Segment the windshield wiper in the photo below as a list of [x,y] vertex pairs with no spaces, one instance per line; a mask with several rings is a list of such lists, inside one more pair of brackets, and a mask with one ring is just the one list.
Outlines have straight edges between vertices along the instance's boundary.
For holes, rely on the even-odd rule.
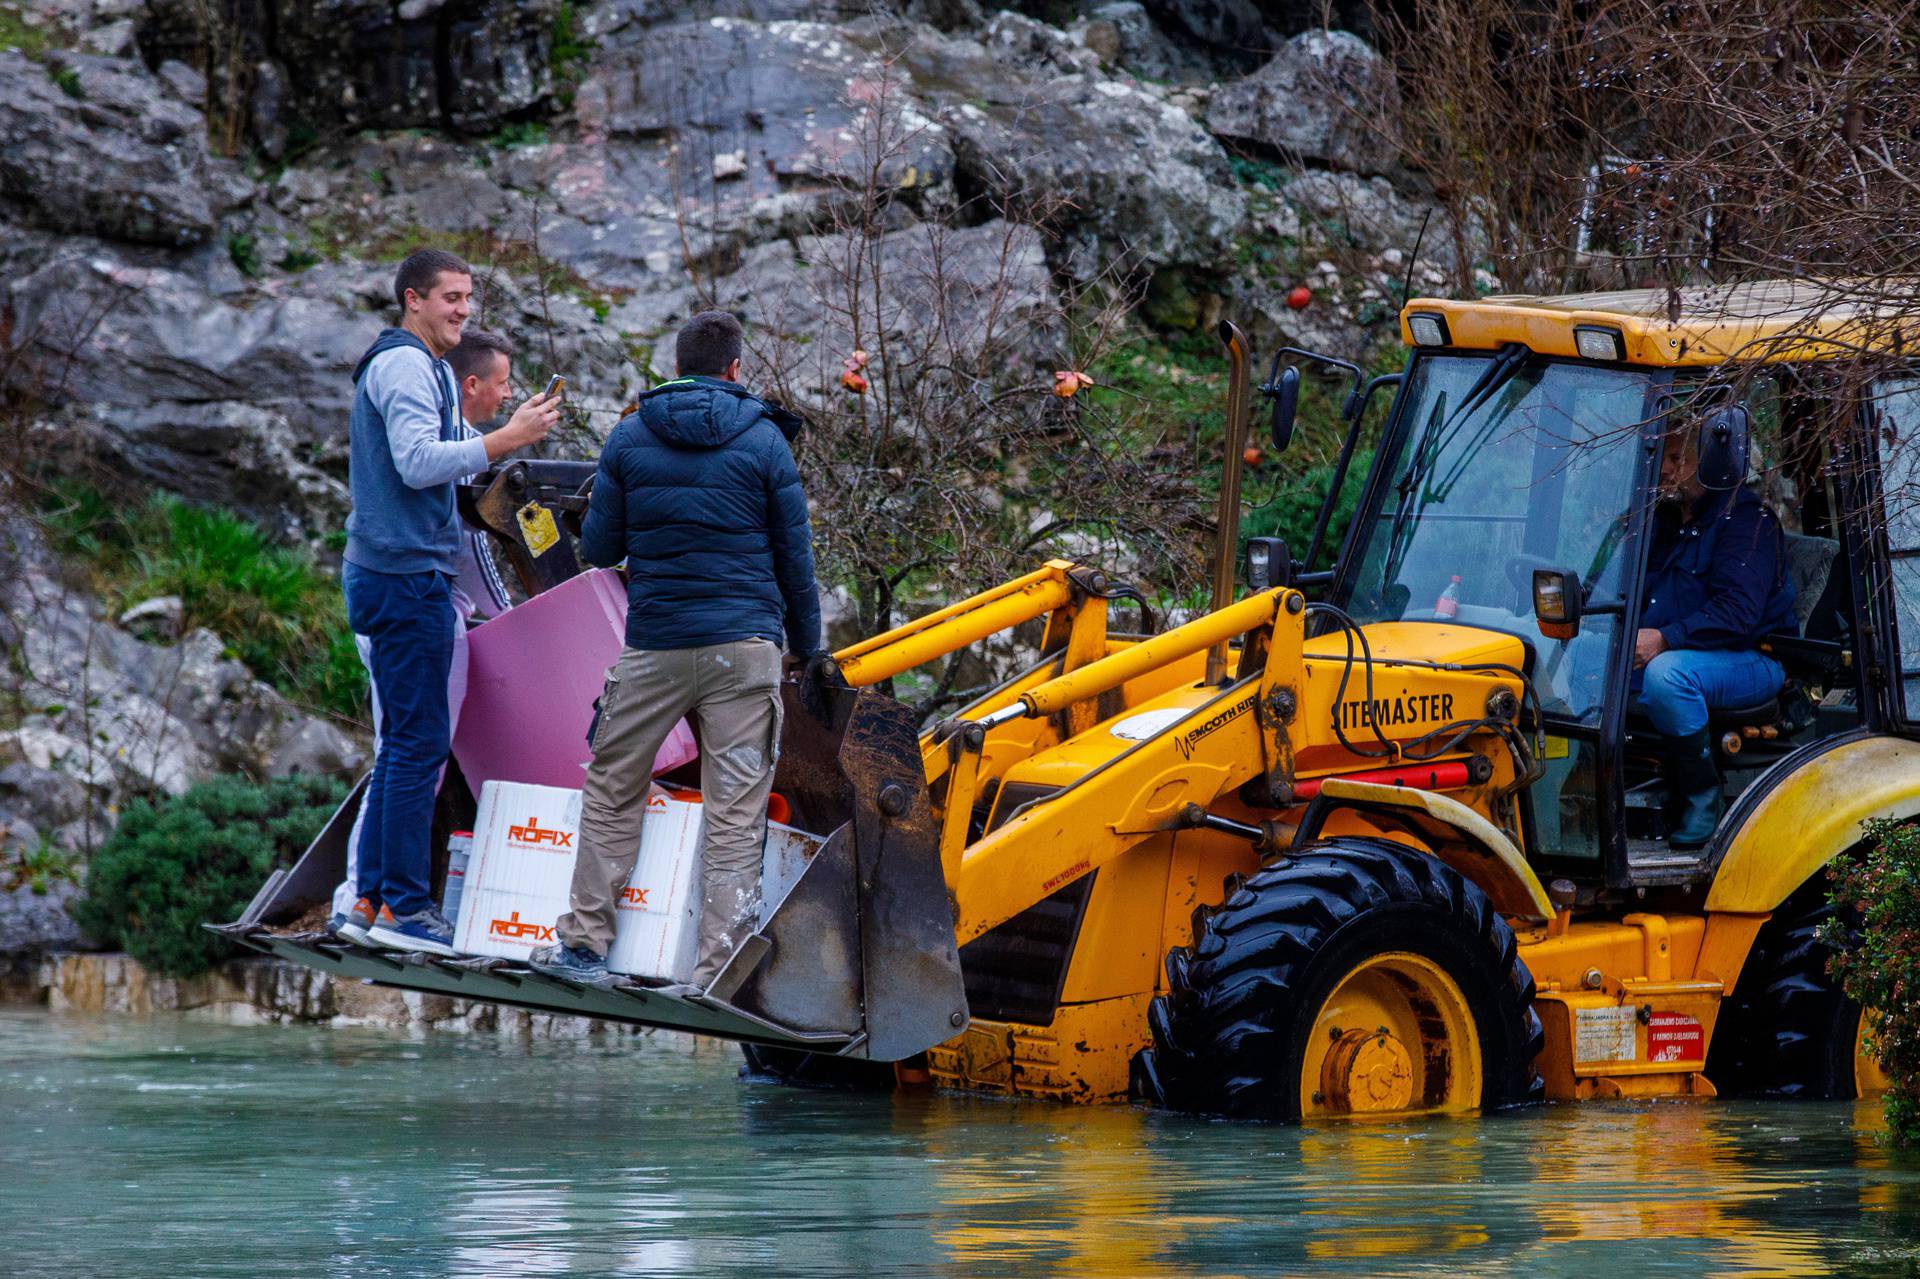
[[1468,389],[1459,407],[1451,415],[1445,415],[1446,395],[1442,391],[1417,441],[1408,468],[1398,486],[1400,496],[1383,561],[1382,590],[1396,577],[1404,552],[1403,539],[1416,505],[1415,500],[1457,423],[1494,395],[1518,372],[1531,352],[1521,343],[1509,343],[1501,349]]
[[[1472,413],[1501,389],[1516,374],[1531,352],[1521,343],[1510,343],[1501,348],[1499,353],[1469,389],[1459,408],[1447,421],[1447,432],[1451,430],[1461,418]],[[1433,453],[1436,458],[1441,446],[1434,447]]]
[[1446,421],[1447,394],[1442,390],[1437,396],[1434,406],[1420,435],[1413,445],[1413,453],[1408,466],[1396,486],[1399,497],[1395,512],[1394,537],[1396,541],[1403,521],[1412,508],[1413,494],[1417,491],[1431,464],[1427,455],[1429,441],[1435,438]]

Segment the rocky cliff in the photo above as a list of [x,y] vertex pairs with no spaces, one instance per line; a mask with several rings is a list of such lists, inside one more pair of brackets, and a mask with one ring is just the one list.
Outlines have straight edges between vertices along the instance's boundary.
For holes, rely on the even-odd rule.
[[[477,265],[482,322],[516,339],[523,385],[554,369],[569,375],[575,413],[555,452],[591,450],[635,392],[665,373],[662,341],[689,312],[715,300],[742,313],[759,348],[811,350],[782,383],[803,406],[839,404],[841,359],[864,342],[914,378],[943,374],[906,363],[915,335],[1002,314],[1071,318],[1096,296],[1128,331],[1171,337],[1231,315],[1266,349],[1287,341],[1357,358],[1388,331],[1430,201],[1422,178],[1398,165],[1391,70],[1364,39],[1366,6],[1219,0],[1064,0],[998,8],[972,0],[40,0],[0,5],[0,380],[24,450],[56,470],[85,457],[131,488],[159,488],[236,509],[286,539],[320,545],[345,516],[347,372],[389,312],[393,262],[421,243],[453,246]],[[60,579],[24,533],[6,572],[12,664],[43,684],[36,711],[8,728],[0,817],[78,845],[130,794],[170,790],[214,771],[351,767],[355,742],[289,707],[203,633],[138,639]],[[940,258],[922,284],[873,311],[837,312],[806,287],[849,227],[862,235],[874,274]],[[991,378],[1043,381],[1086,349],[1052,319],[1030,318]],[[1411,277],[1415,290],[1474,280],[1462,228],[1436,226]]]
[[[520,337],[528,367],[564,367],[595,430],[659,369],[654,343],[706,295],[832,220],[867,122],[883,95],[912,137],[884,160],[895,222],[952,216],[974,226],[1046,206],[1046,263],[1063,284],[1118,266],[1157,298],[1188,296],[1279,338],[1357,349],[1381,319],[1425,210],[1380,123],[1392,76],[1365,42],[1345,32],[1295,31],[1304,14],[1247,0],[1040,5],[1064,27],[964,0],[907,0],[895,6],[780,0],[661,4],[646,0],[239,0],[221,7],[167,0],[51,0],[9,14],[12,49],[0,53],[0,238],[10,344],[33,364],[47,424],[86,441],[143,481],[238,506],[290,536],[336,528],[343,509],[345,372],[388,311],[392,261],[417,243],[448,242],[487,264],[482,321]],[[1451,270],[1452,235],[1430,235],[1427,270]],[[1318,285],[1313,307],[1290,312],[1284,295],[1297,284]]]

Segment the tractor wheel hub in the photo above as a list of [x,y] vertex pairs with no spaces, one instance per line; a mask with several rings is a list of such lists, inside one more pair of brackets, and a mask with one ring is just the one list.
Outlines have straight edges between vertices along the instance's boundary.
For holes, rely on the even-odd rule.
[[1408,1108],[1413,1101],[1414,1081],[1411,1057],[1400,1041],[1389,1032],[1349,1030],[1342,1034],[1325,1059],[1323,1090],[1330,1108],[1350,1112],[1394,1111]]

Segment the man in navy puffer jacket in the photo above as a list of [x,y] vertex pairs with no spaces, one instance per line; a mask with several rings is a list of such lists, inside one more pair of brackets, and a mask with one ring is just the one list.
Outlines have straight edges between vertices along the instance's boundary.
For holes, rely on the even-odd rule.
[[1775,696],[1784,684],[1784,669],[1760,647],[1768,635],[1797,633],[1794,589],[1786,574],[1783,535],[1777,519],[1756,494],[1744,488],[1711,493],[1699,478],[1697,429],[1683,426],[1668,433],[1663,445],[1659,507],[1651,536],[1643,613],[1634,636],[1633,685],[1652,724],[1664,738],[1663,762],[1674,818],[1667,840],[1674,849],[1701,848],[1711,839],[1723,810],[1722,781],[1714,760],[1709,722],[1712,709],[1747,706]]
[[580,540],[582,559],[606,567],[625,559],[630,587],[625,649],[608,675],[593,736],[569,912],[558,921],[558,944],[534,954],[534,968],[591,985],[610,981],[604,962],[614,936],[616,902],[635,864],[654,758],[677,720],[692,712],[700,725],[705,835],[699,948],[690,982],[664,988],[673,995],[704,991],[756,924],[768,798],[780,734],[781,649],[819,665],[823,646],[807,504],[789,444],[801,420],[740,388],[741,329],[732,315],[716,311],[695,315],[677,335],[678,377],[645,394],[604,446]]

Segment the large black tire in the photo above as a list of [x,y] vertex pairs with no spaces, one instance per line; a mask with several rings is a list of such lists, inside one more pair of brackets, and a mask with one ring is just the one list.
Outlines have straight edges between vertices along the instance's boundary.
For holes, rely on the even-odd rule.
[[1544,1088],[1532,1065],[1545,1040],[1533,1005],[1534,985],[1510,929],[1483,891],[1441,862],[1389,840],[1342,837],[1311,846],[1233,887],[1221,908],[1196,910],[1194,943],[1168,953],[1169,990],[1149,1006],[1153,1045],[1136,1056],[1133,1083],[1138,1097],[1180,1110],[1288,1122],[1302,1116],[1301,1075],[1307,1038],[1328,996],[1356,967],[1377,956],[1409,951],[1437,965],[1454,982],[1471,1013],[1481,1057],[1480,1107],[1489,1110],[1539,1100]]
[[871,1092],[891,1091],[895,1087],[896,1073],[892,1064],[755,1044],[741,1043],[745,1063],[741,1072],[744,1077],[767,1079],[795,1086]]
[[1737,981],[1735,991],[1723,1007],[1709,1052],[1707,1076],[1721,1093],[1733,1095],[1813,1099],[1853,1098],[1857,1093],[1854,1070],[1861,1009],[1826,971],[1832,949],[1817,938],[1817,930],[1834,917],[1823,875],[1796,892],[1763,927]]

